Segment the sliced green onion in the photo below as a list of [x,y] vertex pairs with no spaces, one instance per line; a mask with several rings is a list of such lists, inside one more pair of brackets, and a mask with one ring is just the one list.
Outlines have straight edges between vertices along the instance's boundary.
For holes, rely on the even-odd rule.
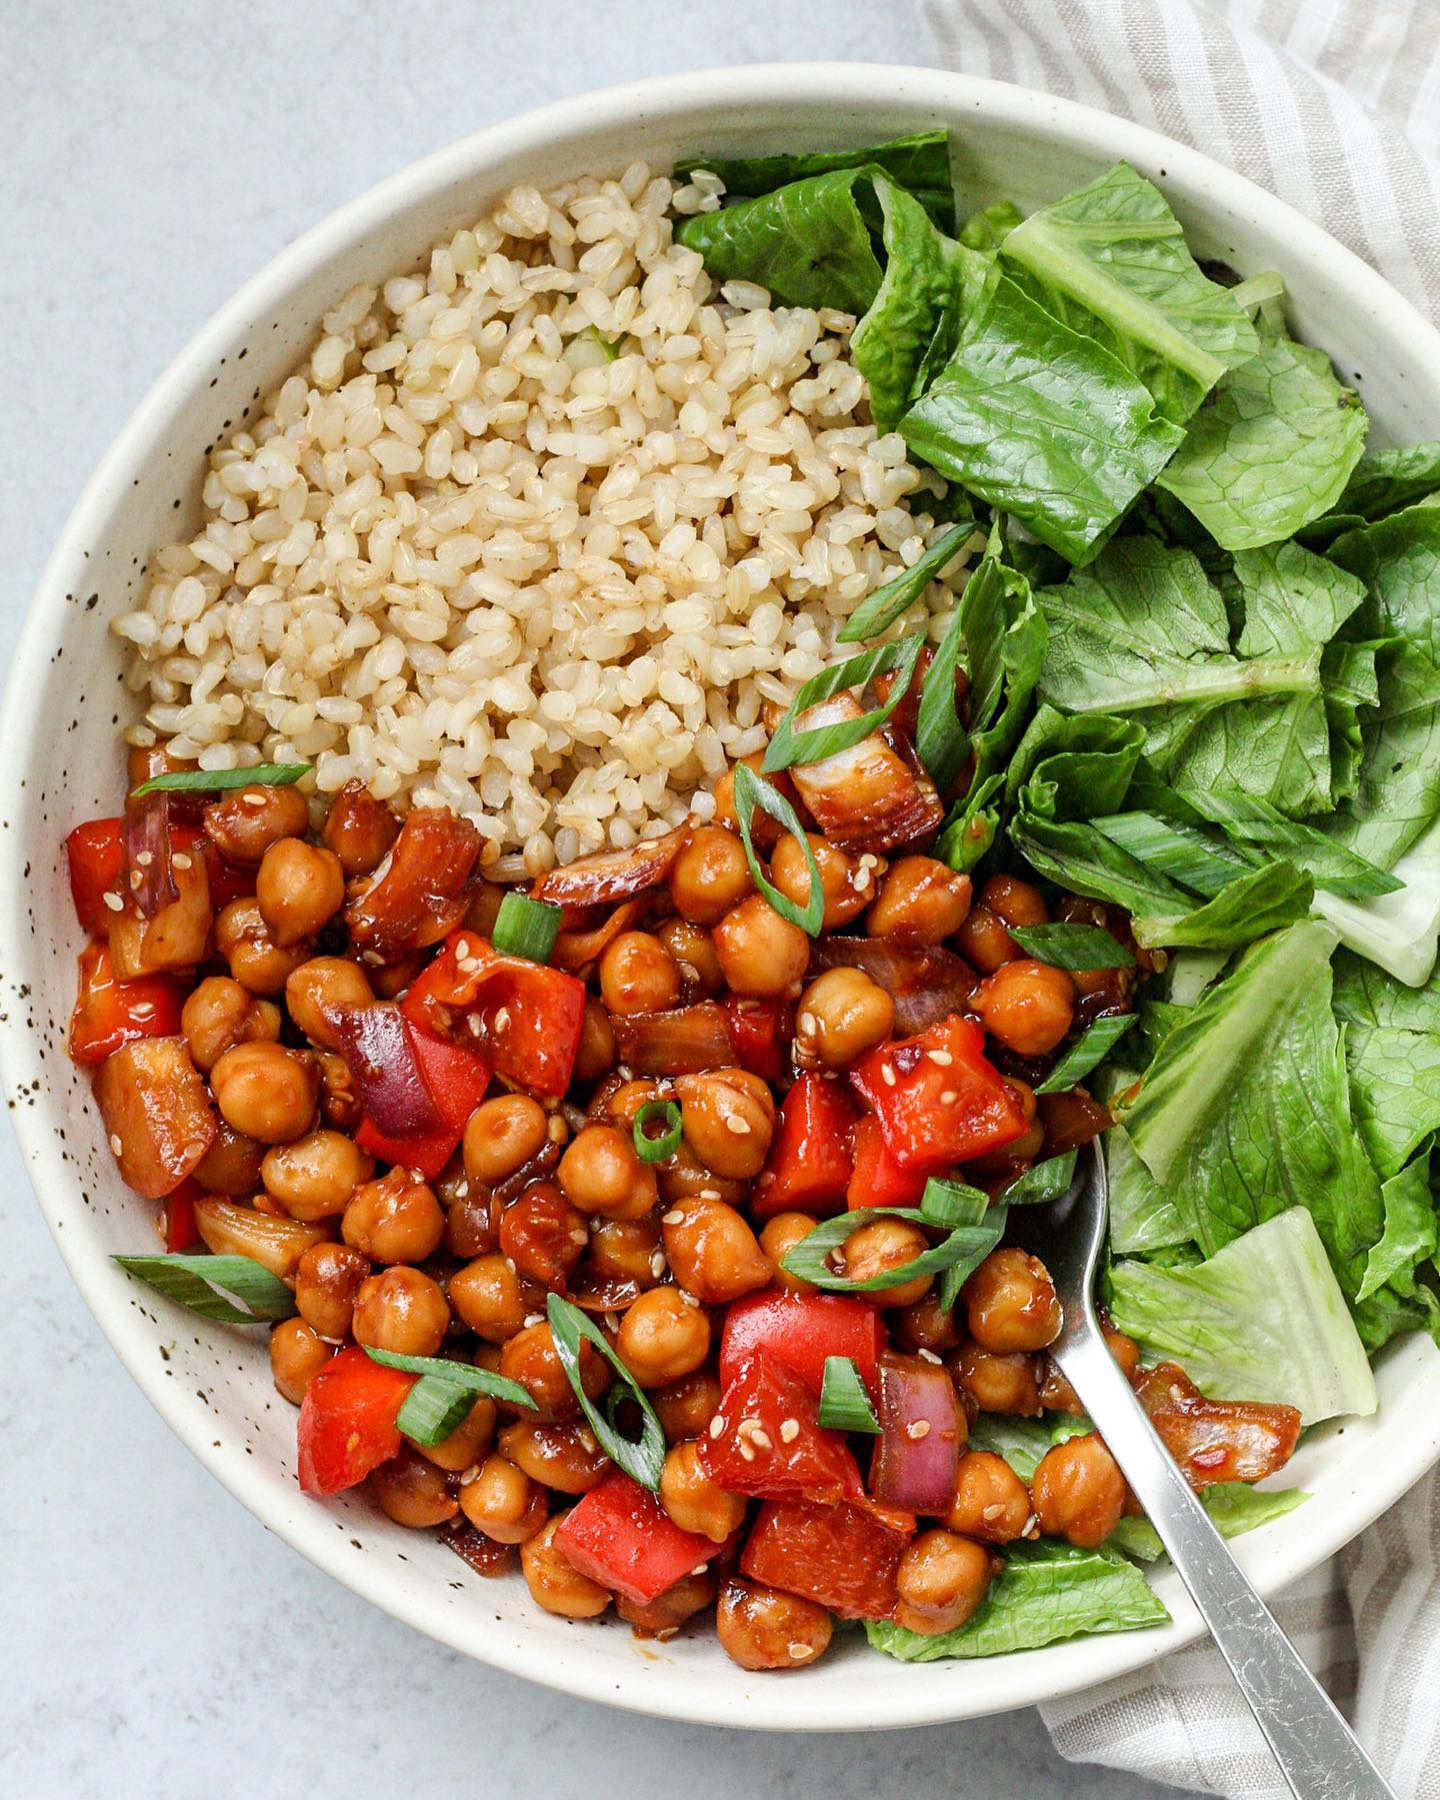
[[[658,1099],[647,1102],[638,1109],[634,1117],[632,1129],[634,1146],[642,1162],[658,1164],[673,1156],[679,1148],[682,1136],[681,1110],[674,1101]],[[649,1126],[656,1120],[664,1120],[664,1129],[658,1135],[650,1133]]]
[[969,738],[959,719],[955,696],[955,674],[964,644],[961,608],[957,605],[924,679],[918,711],[914,748],[941,795],[947,794],[962,774],[969,751]]
[[927,585],[954,559],[975,529],[973,521],[967,520],[947,531],[931,545],[915,564],[872,592],[851,617],[838,635],[841,642],[860,642],[879,636],[919,599]]
[[563,917],[563,908],[508,891],[502,899],[491,934],[492,945],[496,952],[519,957],[542,964],[548,964]]
[[933,1177],[928,1180],[921,1198],[920,1212],[925,1223],[939,1227],[952,1228],[962,1225],[979,1225],[984,1219],[989,1206],[989,1197],[982,1190],[957,1182]]
[[990,849],[999,827],[999,809],[989,804],[1003,786],[1003,776],[996,774],[984,778],[949,817],[934,847],[935,856],[959,872],[969,872]]
[[[801,686],[770,742],[762,764],[763,773],[776,773],[793,766],[821,762],[862,741],[890,718],[908,692],[925,640],[917,635],[871,649],[811,678]],[[795,733],[794,720],[843,690],[864,686],[873,676],[893,668],[899,677],[885,703],[857,717]]]
[[999,1190],[996,1199],[1006,1205],[1050,1203],[1063,1196],[1073,1182],[1077,1151],[1073,1150],[1034,1164]]
[[443,1442],[459,1428],[475,1404],[474,1393],[441,1377],[421,1376],[410,1390],[396,1416],[396,1426],[407,1439],[426,1447],[432,1447]]
[[931,1224],[921,1210],[912,1208],[858,1209],[817,1224],[782,1260],[782,1267],[789,1273],[827,1291],[846,1293],[879,1291],[900,1286],[923,1275],[940,1274],[961,1270],[955,1290],[1000,1240],[1005,1224],[1005,1207],[990,1206],[983,1223],[955,1225],[943,1241],[897,1267],[859,1281],[835,1273],[828,1258],[859,1229],[882,1218],[898,1218],[922,1225]]
[[[636,1482],[657,1493],[666,1452],[665,1433],[650,1401],[593,1321],[577,1307],[551,1292],[547,1301],[547,1314],[556,1351],[579,1404],[606,1455]],[[606,1360],[623,1385],[623,1394],[613,1389],[608,1397],[609,1417],[600,1411],[584,1389],[580,1368],[580,1340],[587,1338]],[[642,1429],[639,1441],[624,1437],[614,1422],[615,1406],[622,1397],[633,1400],[641,1413]]]
[[241,1255],[211,1255],[204,1253],[158,1253],[150,1255],[115,1255],[112,1261],[162,1294],[206,1318],[232,1325],[285,1320],[297,1312],[292,1291],[281,1279],[252,1258]]
[[1075,1043],[1071,1045],[1046,1078],[1034,1090],[1038,1095],[1065,1091],[1073,1087],[1097,1066],[1136,1021],[1137,1014],[1130,1013],[1095,1020]]
[[313,767],[307,763],[263,764],[249,768],[207,771],[197,769],[163,773],[148,780],[131,791],[130,798],[138,798],[154,792],[169,791],[219,791],[256,786],[285,786],[294,784]]
[[854,1359],[831,1354],[825,1358],[817,1418],[822,1427],[844,1431],[860,1432],[874,1435],[879,1433],[879,1423]]
[[424,1357],[391,1352],[365,1346],[367,1355],[374,1361],[388,1367],[427,1378],[434,1378],[463,1389],[472,1397],[483,1395],[535,1410],[536,1402],[520,1383],[478,1366],[442,1358]]
[[1062,921],[1026,927],[1008,927],[1009,933],[1034,959],[1064,970],[1079,972],[1136,966],[1133,954],[1101,927],[1086,923]]
[[[823,922],[825,899],[818,867],[809,840],[788,800],[742,761],[734,767],[733,804],[752,880],[775,912],[813,937],[818,934]],[[786,829],[796,839],[805,857],[808,874],[808,900],[802,909],[768,880],[752,845],[751,828],[754,810],[757,805]]]

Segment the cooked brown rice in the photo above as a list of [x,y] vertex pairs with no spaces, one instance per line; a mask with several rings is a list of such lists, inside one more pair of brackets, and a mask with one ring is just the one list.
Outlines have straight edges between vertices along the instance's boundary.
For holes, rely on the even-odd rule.
[[510,880],[606,844],[622,846],[709,808],[708,786],[727,760],[761,746],[760,710],[834,659],[834,632],[864,595],[917,558],[938,529],[925,507],[938,481],[909,464],[899,435],[877,436],[848,347],[850,316],[770,305],[765,290],[741,281],[716,290],[695,253],[674,244],[668,214],[716,206],[719,182],[701,173],[681,188],[637,162],[618,181],[584,178],[548,194],[517,186],[485,219],[432,249],[426,270],[350,291],[327,316],[310,356],[209,459],[199,534],[156,555],[146,602],[114,625],[132,647],[129,680],[147,707],[131,741],[171,738],[174,753],[215,769],[273,760],[310,760],[322,795],[359,776],[381,797],[450,806],[476,820],[490,874]]

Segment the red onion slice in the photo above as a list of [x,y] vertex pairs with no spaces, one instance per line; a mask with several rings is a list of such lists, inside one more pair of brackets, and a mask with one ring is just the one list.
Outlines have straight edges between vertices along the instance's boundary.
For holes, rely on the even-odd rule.
[[817,939],[811,952],[810,975],[841,965],[861,969],[893,998],[895,1005],[894,1036],[914,1036],[954,1013],[967,1011],[972,993],[979,979],[967,961],[942,947],[905,947],[884,939],[840,936]]
[[382,1002],[369,1006],[336,1009],[329,1015],[339,1038],[339,1049],[355,1080],[358,1097],[367,1116],[382,1135],[395,1139],[440,1132],[446,1124],[426,1083],[414,1051],[409,1023],[396,1005]]
[[135,902],[144,918],[150,919],[180,896],[173,876],[169,794],[159,791],[127,802],[122,831],[126,892]]
[[694,1074],[735,1063],[735,1053],[724,1010],[711,1000],[667,1011],[612,1016],[619,1060],[637,1076]]
[[945,1368],[918,1358],[887,1351],[880,1361],[879,1417],[881,1428],[870,1470],[870,1490],[875,1499],[918,1513],[944,1514],[953,1500],[958,1463],[964,1439],[963,1420],[952,1379]]

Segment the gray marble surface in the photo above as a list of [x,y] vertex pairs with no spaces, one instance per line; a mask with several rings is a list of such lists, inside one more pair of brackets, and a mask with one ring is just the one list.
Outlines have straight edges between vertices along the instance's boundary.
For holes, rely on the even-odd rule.
[[[0,1553],[0,1791],[20,1797],[334,1795],[354,1800],[439,1789],[600,1799],[682,1783],[693,1800],[761,1792],[784,1796],[1105,1795],[1128,1800],[1162,1789],[1063,1765],[1033,1713],[906,1733],[785,1739],[644,1721],[557,1696],[467,1662],[403,1628],[323,1577],[263,1529],[194,1463],[129,1383],[74,1293],[34,1208],[8,1128],[0,1128],[7,1292],[0,1314],[0,1478],[5,1526]],[[0,7],[0,309],[6,377],[0,419],[0,668],[4,668],[49,544],[102,449],[177,347],[243,279],[306,226],[402,163],[506,114],[601,83],[698,65],[814,57],[922,62],[927,54],[908,0],[477,0],[414,0],[389,8],[359,0],[189,0],[6,0]]]

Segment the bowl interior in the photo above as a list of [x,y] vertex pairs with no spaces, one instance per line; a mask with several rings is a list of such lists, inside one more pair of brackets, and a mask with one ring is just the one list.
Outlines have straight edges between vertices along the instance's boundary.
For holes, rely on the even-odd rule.
[[[518,1578],[484,1584],[433,1539],[390,1524],[362,1497],[319,1505],[300,1496],[294,1473],[294,1411],[273,1392],[263,1333],[202,1324],[114,1271],[108,1255],[153,1244],[152,1210],[120,1185],[83,1080],[63,1054],[78,942],[66,888],[62,836],[82,818],[118,809],[122,788],[115,726],[131,713],[119,648],[105,624],[136,601],[150,553],[193,522],[203,455],[283,377],[314,335],[320,314],[351,286],[411,267],[435,238],[468,222],[515,180],[545,187],[579,172],[618,172],[638,157],[662,167],[678,154],[869,142],[934,123],[952,130],[962,201],[1010,196],[1026,208],[1061,194],[1122,155],[1163,184],[1199,251],[1250,273],[1275,266],[1286,276],[1296,331],[1325,347],[1367,401],[1377,442],[1417,439],[1440,411],[1440,340],[1376,275],[1279,203],[1200,157],[1128,124],[1021,90],[925,71],[840,65],[723,71],[653,82],[570,101],[484,133],[407,170],[318,227],[262,273],[189,345],[128,426],[87,490],[45,575],[18,656],[0,737],[0,987],[0,1042],[18,1135],[43,1207],[71,1271],[123,1361],[190,1448],[261,1519],[318,1564],[393,1613],[469,1655],[594,1699],[707,1723],[818,1729],[893,1726],[974,1715],[1077,1689],[1143,1664],[1198,1633],[1198,1621],[1170,1573],[1156,1581],[1176,1620],[1172,1627],[963,1665],[901,1666],[848,1642],[803,1678],[780,1682],[743,1673],[707,1637],[643,1646],[620,1624],[572,1626],[535,1610]],[[1270,1589],[1323,1559],[1407,1487],[1440,1451],[1440,1394],[1433,1346],[1413,1339],[1382,1359],[1379,1415],[1319,1432],[1295,1457],[1293,1479],[1316,1495],[1306,1508],[1242,1541],[1241,1560]]]

